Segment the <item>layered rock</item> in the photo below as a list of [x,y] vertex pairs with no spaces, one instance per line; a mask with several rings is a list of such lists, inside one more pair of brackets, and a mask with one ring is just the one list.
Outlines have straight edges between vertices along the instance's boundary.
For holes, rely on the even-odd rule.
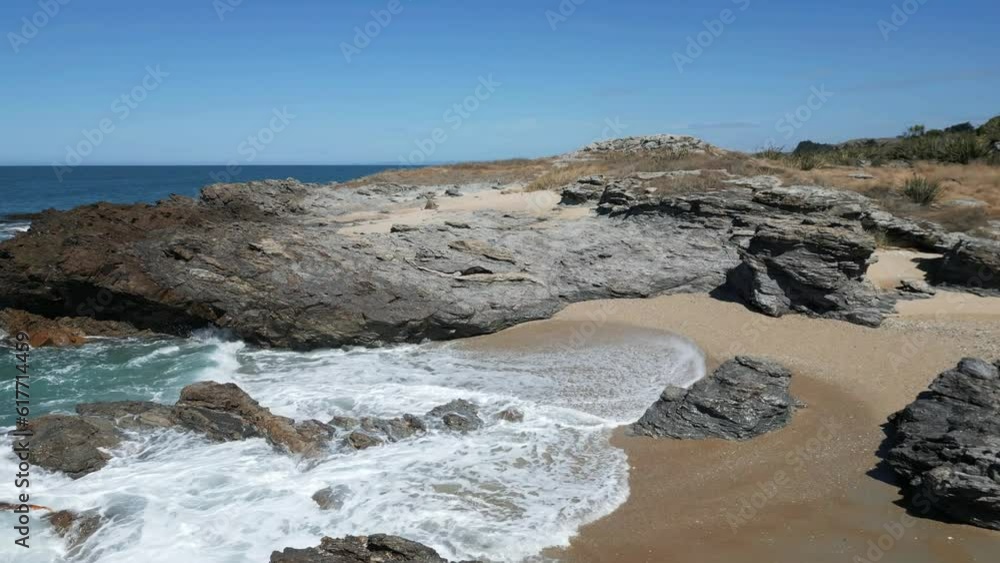
[[801,405],[789,392],[791,373],[781,365],[765,360],[746,357],[738,357],[725,363],[709,376],[697,382],[689,388],[667,387],[656,402],[649,408],[640,420],[630,426],[630,431],[633,435],[691,440],[714,438],[729,440],[747,440],[783,427],[789,423],[796,407]]
[[29,335],[29,344],[34,348],[48,346],[55,347],[74,346],[84,344],[88,336],[125,337],[152,336],[152,332],[139,330],[126,323],[111,321],[100,321],[86,317],[62,317],[55,320],[14,309],[0,310],[0,329],[11,335],[23,332]]
[[637,136],[597,141],[583,148],[578,152],[584,155],[623,154],[631,154],[655,151],[665,151],[680,154],[690,153],[695,154],[724,152],[702,140],[695,137],[680,135],[663,134],[659,135]]
[[433,549],[421,544],[395,536],[380,534],[367,536],[347,536],[341,539],[324,537],[318,547],[303,549],[286,548],[282,551],[272,553],[270,563],[449,563]]
[[944,283],[996,291],[1000,289],[1000,241],[966,238],[957,243],[946,252],[941,263],[933,275],[934,281]]
[[784,221],[765,224],[759,227],[746,249],[741,251],[742,263],[730,272],[727,279],[727,286],[752,307],[768,315],[777,317],[794,312],[839,319],[870,326],[878,326],[892,305],[884,303],[874,288],[864,281],[868,266],[874,262],[875,243],[873,237],[858,228],[834,222],[817,224]]
[[910,504],[924,516],[934,516],[927,508],[952,520],[986,528],[1000,530],[1000,369],[1000,365],[968,358],[961,361],[956,368],[944,372],[913,403],[891,417],[888,429],[886,462],[902,479]]

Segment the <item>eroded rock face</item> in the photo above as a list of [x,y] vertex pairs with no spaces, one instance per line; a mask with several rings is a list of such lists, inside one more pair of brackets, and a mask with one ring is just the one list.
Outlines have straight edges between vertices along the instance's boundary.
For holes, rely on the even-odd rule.
[[286,548],[281,552],[274,552],[270,559],[271,563],[449,563],[434,550],[424,545],[395,536],[376,534],[369,536],[350,536],[340,539],[324,537],[318,547],[305,549]]
[[[101,449],[115,448],[121,441],[121,433],[109,422],[100,418],[57,415],[46,415],[30,421],[28,427],[34,434],[30,439],[29,461],[33,465],[55,471],[60,471],[75,479],[104,468],[111,456]],[[13,445],[16,452],[17,444],[16,438]]]
[[738,357],[720,366],[714,373],[688,388],[666,387],[658,401],[651,406],[639,421],[630,426],[632,435],[690,440],[712,438],[728,440],[746,440],[783,427],[789,423],[794,411],[800,404],[789,392],[791,373],[781,365],[766,360],[744,357]]
[[891,418],[888,431],[886,462],[902,479],[913,509],[922,512],[921,516],[934,516],[926,512],[928,506],[951,519],[981,527],[1000,530],[1000,369],[1000,365],[976,359],[966,358],[957,367],[941,374],[918,399]]
[[808,224],[783,221],[765,224],[759,227],[746,249],[741,252],[742,264],[730,272],[727,279],[728,287],[752,307],[768,315],[778,317],[794,312],[839,319],[870,326],[878,326],[892,305],[883,302],[873,287],[864,281],[869,264],[874,262],[875,243],[872,236],[855,227],[835,222]]

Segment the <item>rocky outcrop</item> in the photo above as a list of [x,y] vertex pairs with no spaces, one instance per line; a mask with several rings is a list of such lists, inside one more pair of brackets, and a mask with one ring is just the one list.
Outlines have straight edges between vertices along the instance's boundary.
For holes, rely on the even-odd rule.
[[[252,343],[299,349],[451,339],[490,333],[527,321],[548,318],[568,304],[602,298],[636,298],[690,292],[711,292],[725,283],[728,272],[745,261],[738,287],[753,306],[814,314],[869,324],[877,323],[879,304],[870,303],[853,265],[854,255],[870,246],[861,229],[908,241],[922,248],[951,249],[956,238],[933,227],[892,217],[860,194],[811,186],[782,186],[776,177],[741,178],[726,174],[680,195],[649,185],[669,176],[693,175],[696,171],[666,171],[581,179],[563,193],[565,205],[596,205],[598,214],[541,214],[532,199],[530,213],[482,209],[459,214],[442,206],[426,223],[370,228],[373,214],[385,212],[389,221],[401,202],[416,210],[425,202],[427,187],[374,183],[353,190],[337,185],[307,185],[290,180],[212,185],[197,199],[174,197],[154,205],[91,205],[68,211],[46,211],[33,219],[31,231],[0,243],[0,305],[50,317],[76,316],[125,321],[138,328],[183,335],[199,327],[216,326]],[[696,139],[668,136],[600,142],[589,151],[631,154],[649,150],[715,150]],[[962,270],[971,259],[957,253],[945,272]],[[833,272],[838,288],[825,287],[812,279]],[[784,296],[767,292],[785,279],[794,280]],[[780,258],[773,244],[803,243]],[[839,259],[847,251],[846,269],[824,261]],[[485,188],[465,185],[463,196]],[[754,251],[744,252],[759,230]]]
[[48,346],[54,347],[77,346],[85,343],[88,336],[122,337],[153,336],[151,332],[138,330],[129,324],[115,321],[100,321],[86,317],[64,317],[52,319],[15,309],[0,310],[0,329],[11,335],[23,332],[29,335],[29,344],[34,348]]
[[975,239],[970,237],[962,240],[956,244],[946,252],[940,265],[933,274],[934,282],[996,291],[1000,290],[1000,241],[981,239]]
[[701,154],[708,152],[724,152],[700,139],[689,136],[664,134],[662,135],[636,136],[598,141],[584,147],[578,152],[585,155],[622,154],[631,154],[654,151],[666,151],[680,154],[687,153]]
[[213,382],[200,382],[188,386],[183,389],[179,400],[173,409],[173,414],[183,427],[203,434],[210,439],[218,441],[231,441],[254,437],[264,438],[273,445],[294,454],[310,454],[319,449],[323,442],[315,432],[303,432],[310,427],[297,428],[293,420],[274,415],[234,384],[221,384]]
[[[108,421],[100,418],[59,415],[46,415],[30,421],[27,427],[33,434],[30,439],[28,461],[33,465],[55,471],[60,471],[75,479],[103,468],[112,456],[103,450],[116,447],[122,440],[120,432]],[[16,438],[13,445],[15,450],[18,446]]]
[[928,507],[949,519],[986,528],[1000,530],[1000,369],[1000,365],[968,358],[961,361],[957,367],[941,374],[918,399],[891,418],[888,428],[886,462],[902,480],[912,506],[924,516],[934,516],[926,512]]
[[640,420],[630,426],[630,433],[639,436],[693,440],[712,438],[728,440],[746,440],[782,428],[789,423],[796,407],[802,405],[788,392],[792,374],[781,365],[765,360],[746,357],[738,357],[720,366],[713,374],[697,382],[689,388],[667,387],[658,401],[649,408]]
[[[92,205],[64,212],[45,212],[36,219],[30,232],[0,244],[0,306],[16,307],[46,316],[81,315],[127,321],[138,327],[182,335],[195,328],[215,325],[251,342],[296,349],[448,339],[494,332],[525,321],[548,318],[569,303],[599,298],[634,297],[696,291],[707,292],[719,285],[738,256],[722,233],[690,230],[668,216],[613,223],[597,217],[550,221],[541,229],[536,216],[481,210],[466,229],[421,228],[399,233],[342,234],[339,216],[390,206],[403,193],[416,204],[423,191],[416,188],[384,195],[340,188],[264,182],[210,187],[199,200],[176,198],[154,205]],[[77,312],[82,304],[100,296],[100,307]]]
[[884,314],[891,310],[891,304],[884,303],[874,288],[864,281],[868,266],[874,262],[875,243],[873,238],[859,228],[835,222],[815,223],[801,223],[782,221],[765,224],[759,227],[746,249],[741,251],[742,263],[730,272],[727,279],[727,286],[752,307],[768,315],[778,317],[794,312],[839,319],[869,326],[880,326]]
[[[315,420],[296,421],[273,414],[236,385],[211,382],[198,382],[182,389],[180,399],[172,406],[149,402],[133,401],[79,404],[76,408],[77,416],[45,415],[30,422],[28,427],[33,433],[29,460],[33,464],[78,478],[103,468],[111,457],[105,450],[120,445],[126,431],[165,429],[170,428],[195,432],[212,441],[224,442],[261,437],[280,450],[308,457],[318,456],[336,443],[356,451],[408,439],[432,429],[443,431],[468,432],[481,428],[484,424],[474,403],[464,400],[457,400],[433,409],[422,417],[408,414],[393,419],[336,417],[326,423]],[[524,418],[519,411],[511,410],[500,415],[507,422],[518,422]]]
[[340,539],[324,537],[318,547],[303,549],[286,548],[281,552],[274,552],[270,559],[270,563],[449,563],[444,558],[440,557],[436,551],[424,545],[395,536],[379,534],[368,536],[350,536]]

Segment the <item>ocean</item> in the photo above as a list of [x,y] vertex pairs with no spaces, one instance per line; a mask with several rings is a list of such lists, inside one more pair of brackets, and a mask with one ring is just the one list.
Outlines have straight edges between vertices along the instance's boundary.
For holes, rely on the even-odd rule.
[[[31,550],[0,542],[0,561],[31,563],[235,563],[267,561],[273,550],[316,546],[322,537],[388,532],[430,545],[450,560],[477,559],[502,562],[541,561],[544,548],[566,545],[580,527],[612,512],[628,498],[628,463],[624,453],[608,443],[614,427],[637,420],[666,384],[687,385],[704,375],[703,355],[691,342],[662,333],[633,335],[616,342],[592,342],[537,351],[474,351],[458,343],[433,343],[374,349],[319,350],[305,353],[258,348],[215,331],[201,331],[184,338],[99,339],[79,348],[33,350],[30,360],[32,418],[48,413],[71,413],[80,402],[147,400],[173,404],[184,386],[197,381],[235,382],[274,413],[298,419],[419,414],[460,397],[477,403],[485,426],[467,434],[431,431],[419,437],[358,452],[335,445],[321,460],[309,462],[276,451],[260,438],[221,444],[173,430],[131,433],[105,468],[76,480],[34,466],[31,470],[31,503],[103,517],[107,523],[73,551],[36,514],[32,521]],[[72,186],[25,170],[0,170],[4,178],[17,178],[14,196],[3,201],[8,213],[32,212],[48,206],[67,207],[97,200],[154,201],[171,192],[193,195],[203,182],[204,167],[186,167],[148,168],[75,170]],[[21,491],[13,486],[18,463],[12,453],[14,351],[0,347],[7,363],[0,389],[0,502],[13,502]],[[292,176],[311,181],[345,180],[373,169],[357,167],[260,167],[252,177]],[[310,496],[332,486],[343,504],[335,510],[321,510]],[[523,423],[504,422],[495,415],[512,406],[525,413]],[[0,527],[11,537],[16,515],[0,512]]]
[[99,201],[116,203],[153,202],[166,198],[173,194],[195,197],[203,187],[220,181],[231,182],[242,182],[254,180],[295,178],[306,183],[344,182],[398,166],[382,165],[280,166],[243,166],[238,175],[229,176],[223,166],[88,166],[76,168],[59,179],[50,166],[0,166],[0,241],[28,228],[29,222],[9,216],[32,213],[51,208],[63,210]]

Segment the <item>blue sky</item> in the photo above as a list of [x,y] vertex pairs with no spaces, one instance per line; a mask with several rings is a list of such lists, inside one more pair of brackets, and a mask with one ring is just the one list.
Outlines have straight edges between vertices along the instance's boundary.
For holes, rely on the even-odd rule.
[[[1000,114],[1000,40],[996,37],[1000,6],[993,0],[856,0],[817,2],[794,0],[385,0],[362,1],[286,0],[5,0],[0,8],[0,69],[4,78],[0,97],[5,135],[0,136],[0,164],[48,164],[65,161],[76,148],[83,164],[286,164],[396,163],[402,160],[449,161],[560,154],[599,137],[668,132],[692,134],[729,148],[754,149],[770,141],[791,147],[801,139],[832,141],[854,137],[894,135],[915,121],[936,127]],[[386,24],[373,23],[372,11],[397,11]],[[378,32],[357,41],[355,27]],[[702,34],[701,52],[688,46]],[[41,23],[33,34],[23,18]],[[797,110],[804,121],[782,117]],[[353,45],[349,61],[343,45]]]

